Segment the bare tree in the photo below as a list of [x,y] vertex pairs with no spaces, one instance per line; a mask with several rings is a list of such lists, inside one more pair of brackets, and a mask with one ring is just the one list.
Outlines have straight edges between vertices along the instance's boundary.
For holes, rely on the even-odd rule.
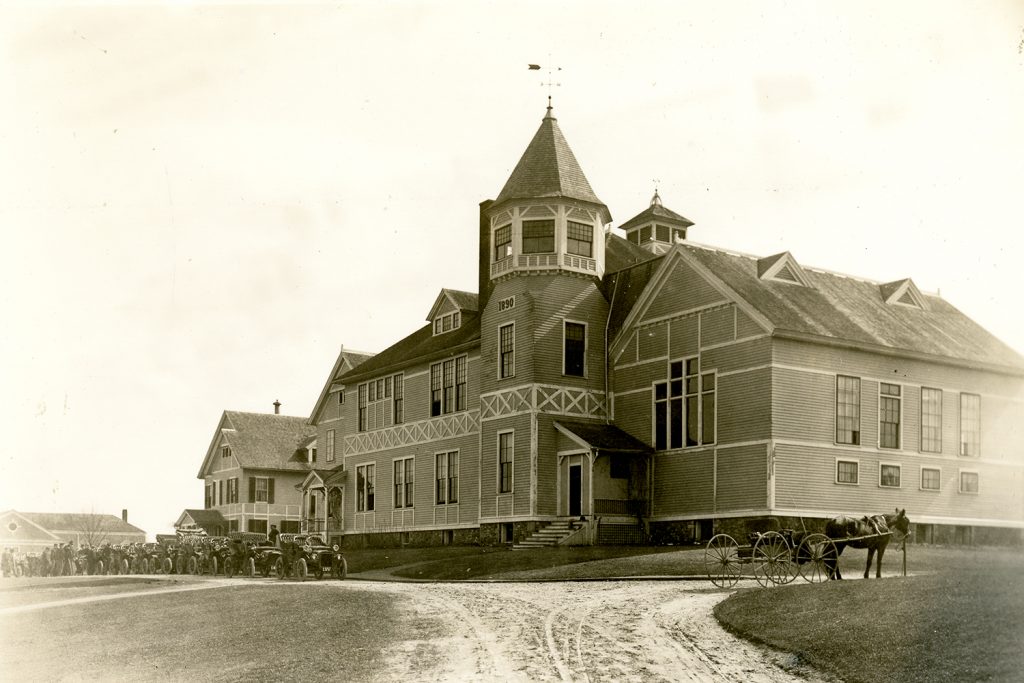
[[95,547],[106,541],[110,529],[109,520],[106,515],[97,514],[92,513],[80,515],[75,526],[75,530],[78,535],[77,541],[79,546],[90,546]]

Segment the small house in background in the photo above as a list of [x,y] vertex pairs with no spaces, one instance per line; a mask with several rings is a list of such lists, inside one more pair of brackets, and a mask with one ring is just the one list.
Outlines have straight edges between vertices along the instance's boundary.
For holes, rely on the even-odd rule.
[[185,509],[174,524],[176,531],[202,529],[209,536],[225,536],[229,529],[228,522],[218,509]]
[[78,547],[92,545],[146,542],[146,532],[128,523],[126,510],[122,511],[122,517],[109,514],[81,513],[42,513],[8,510],[0,514],[0,547],[7,547],[22,553],[36,553],[55,544],[71,543]]

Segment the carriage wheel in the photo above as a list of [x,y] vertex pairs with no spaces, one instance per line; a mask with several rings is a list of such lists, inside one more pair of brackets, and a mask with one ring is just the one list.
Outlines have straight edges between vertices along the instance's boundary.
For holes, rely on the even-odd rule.
[[296,577],[298,581],[303,581],[307,579],[308,575],[308,567],[305,558],[300,558],[294,565]]
[[721,588],[730,588],[738,582],[740,574],[740,561],[738,544],[729,534],[717,534],[711,538],[705,549],[704,560],[705,571],[713,584]]
[[811,583],[819,583],[829,580],[829,564],[834,569],[838,560],[838,552],[833,540],[821,533],[813,533],[804,538],[797,551],[797,558],[800,574],[805,580]]
[[792,553],[788,543],[784,537],[777,532],[770,531],[761,535],[756,542],[753,551],[754,577],[760,585],[765,587],[771,584],[785,584],[794,580],[797,570],[792,561]]

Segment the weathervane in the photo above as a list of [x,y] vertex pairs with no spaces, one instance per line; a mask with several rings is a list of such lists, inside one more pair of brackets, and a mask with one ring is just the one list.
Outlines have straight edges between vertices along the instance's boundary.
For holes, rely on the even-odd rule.
[[[541,86],[547,86],[548,90],[548,109],[552,109],[552,87],[561,87],[561,83],[553,81],[553,71],[560,71],[563,69],[559,66],[550,66],[550,55],[549,53],[549,65],[546,67],[548,74],[546,83],[542,82]],[[545,67],[537,64],[528,64],[528,70],[540,70]]]

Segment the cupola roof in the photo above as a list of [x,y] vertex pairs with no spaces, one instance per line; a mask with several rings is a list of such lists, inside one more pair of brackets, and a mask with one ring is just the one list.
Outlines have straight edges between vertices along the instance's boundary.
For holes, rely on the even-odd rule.
[[595,194],[561,131],[550,106],[539,128],[496,199],[493,208],[510,200],[549,198],[566,198],[584,201],[601,207],[604,222],[611,222],[611,216],[607,208]]
[[667,224],[679,227],[688,227],[693,225],[693,222],[671,210],[664,206],[660,197],[656,191],[652,199],[649,207],[619,227],[620,229],[628,231],[633,228],[656,221],[660,221]]

